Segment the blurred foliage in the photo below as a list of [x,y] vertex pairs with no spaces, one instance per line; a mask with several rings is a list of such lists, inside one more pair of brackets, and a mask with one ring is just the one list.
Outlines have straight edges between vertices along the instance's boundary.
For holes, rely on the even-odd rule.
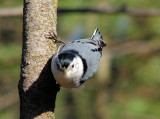
[[[80,13],[71,13],[67,14],[58,13],[58,35],[65,40],[91,37],[93,30],[97,27],[99,28],[103,36],[104,40],[108,43],[108,47],[104,49],[103,57],[109,58],[100,63],[107,67],[100,67],[98,73],[90,80],[85,83],[85,85],[78,89],[67,89],[61,88],[61,90],[58,94],[56,102],[56,119],[129,119],[160,119],[160,92],[159,88],[160,84],[160,50],[153,52],[148,52],[147,54],[139,53],[133,53],[127,54],[123,53],[113,53],[112,48],[121,46],[126,43],[129,43],[133,41],[146,42],[150,41],[151,44],[153,40],[159,40],[160,36],[160,16],[130,16],[126,14],[108,14]],[[21,49],[22,29],[22,17],[6,17],[4,18],[0,18],[0,98],[6,94],[10,93],[13,89],[17,88],[20,70]],[[103,0],[99,1],[95,0],[80,0],[76,1],[72,0],[59,0],[59,7],[64,8],[107,8],[120,8],[123,6],[134,9],[159,9],[160,0],[140,0],[136,1],[126,0]],[[19,110],[18,99],[16,103],[11,105],[0,110],[0,119],[17,119],[19,116]],[[0,7],[15,7],[23,4],[22,1],[14,0],[0,0]],[[98,74],[101,72],[105,75],[105,78],[100,78],[102,74]],[[122,49],[123,50],[130,50],[130,47]],[[136,45],[133,50],[138,47]],[[109,64],[111,65],[104,65]]]
[[20,6],[22,6],[23,2],[23,0],[1,0],[0,3],[0,8],[7,8],[5,7],[10,8]]

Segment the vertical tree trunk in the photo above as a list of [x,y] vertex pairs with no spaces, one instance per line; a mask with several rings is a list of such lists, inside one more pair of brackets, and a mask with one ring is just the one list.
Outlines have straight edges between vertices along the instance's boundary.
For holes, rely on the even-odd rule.
[[54,30],[52,31],[56,32],[57,16],[57,0],[24,0],[23,33],[23,43],[22,54],[21,71],[19,84],[20,106],[20,119],[31,119],[35,118],[42,119],[54,119],[54,112],[56,95],[59,89],[59,87],[57,86],[53,76],[52,77],[50,65],[51,61],[50,59],[55,52],[56,48],[55,44],[50,40],[45,38],[44,35],[48,33],[49,30]]

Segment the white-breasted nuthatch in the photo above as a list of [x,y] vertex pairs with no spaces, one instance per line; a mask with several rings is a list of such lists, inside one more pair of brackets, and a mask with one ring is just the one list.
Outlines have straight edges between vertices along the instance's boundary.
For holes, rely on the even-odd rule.
[[102,36],[98,28],[96,28],[91,38],[87,39],[82,39],[76,40],[66,43],[58,48],[58,49],[55,55],[53,56],[51,64],[51,68],[53,75],[55,79],[62,87],[69,88],[74,88],[78,87],[82,84],[88,79],[93,76],[93,75],[97,70],[99,65],[100,59],[102,55],[102,50],[106,45],[106,44],[103,40]]

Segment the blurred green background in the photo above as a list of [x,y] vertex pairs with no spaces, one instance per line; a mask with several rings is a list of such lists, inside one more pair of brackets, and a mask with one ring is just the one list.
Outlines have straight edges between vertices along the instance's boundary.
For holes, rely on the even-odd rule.
[[[77,89],[67,89],[61,88],[61,89],[57,96],[55,112],[56,112],[56,119],[160,119],[160,44],[160,15],[154,16],[144,15],[112,14],[84,13],[58,13],[58,35],[63,39],[67,40],[71,39],[71,40],[79,38],[87,38],[91,36],[95,28],[98,27],[108,45],[104,50],[103,55],[99,69],[92,79],[88,81],[81,87]],[[22,16],[17,16],[13,17],[7,16],[9,17],[0,17],[0,119],[15,119],[19,118],[19,103],[17,86],[18,84],[20,72],[21,49],[22,35]],[[120,8],[125,5],[127,9],[155,9],[160,10],[160,1],[158,0],[102,0],[59,0],[59,7],[64,8]],[[12,8],[22,6],[23,1],[15,0],[0,0],[0,8]]]

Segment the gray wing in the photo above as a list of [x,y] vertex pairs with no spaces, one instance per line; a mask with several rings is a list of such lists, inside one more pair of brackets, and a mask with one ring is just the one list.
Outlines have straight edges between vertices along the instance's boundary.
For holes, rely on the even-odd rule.
[[59,53],[63,52],[67,50],[72,50],[76,51],[82,58],[84,63],[85,61],[86,65],[87,66],[83,65],[85,66],[84,69],[85,70],[84,74],[81,79],[82,83],[83,82],[93,76],[93,74],[97,71],[99,64],[99,63],[101,56],[101,51],[99,51],[100,46],[97,44],[98,42],[92,39],[79,39],[81,40],[77,40],[70,42],[69,42],[66,44],[62,46],[61,47]]

